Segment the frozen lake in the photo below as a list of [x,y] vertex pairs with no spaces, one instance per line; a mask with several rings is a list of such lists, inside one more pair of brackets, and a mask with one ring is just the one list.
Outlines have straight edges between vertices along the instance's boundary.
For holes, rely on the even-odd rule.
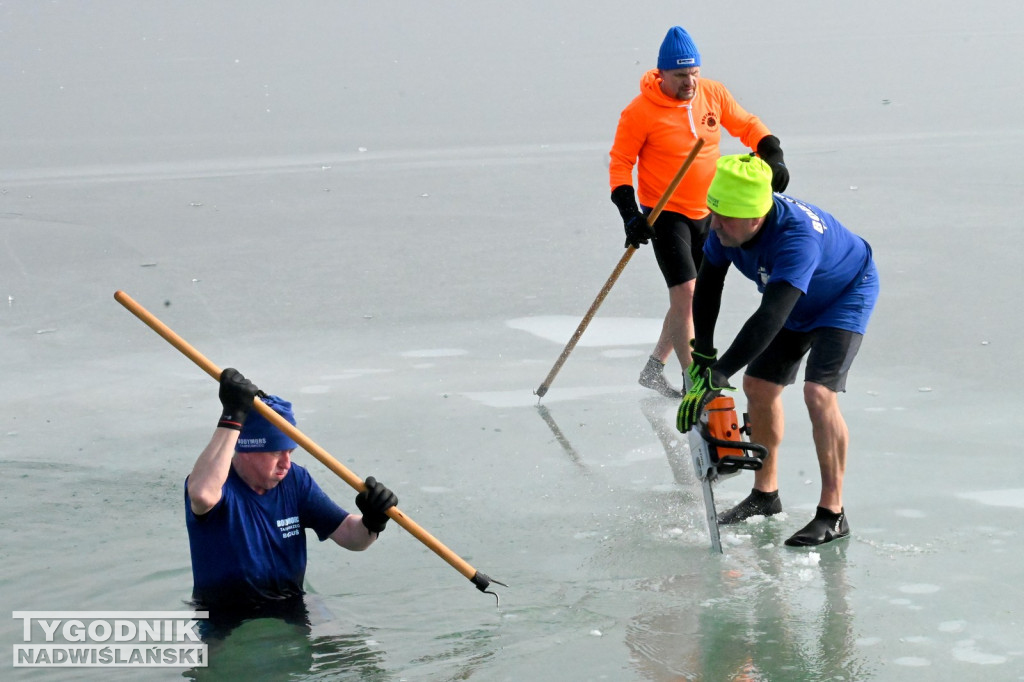
[[[184,674],[202,679],[501,680],[1024,680],[1022,633],[1024,476],[1014,459],[1024,400],[1016,379],[1024,360],[1019,213],[1024,94],[1012,67],[1024,59],[1024,9],[996,1],[939,8],[933,3],[741,3],[691,16],[680,3],[654,2],[640,11],[620,3],[89,2],[0,3],[0,247],[1,420],[0,610],[181,610],[192,588],[181,484],[213,429],[219,407],[215,383],[112,299],[123,289],[219,366],[237,367],[262,388],[294,401],[300,429],[361,477],[374,475],[395,490],[405,513],[482,572],[506,583],[499,606],[393,523],[370,552],[353,554],[311,541],[308,580],[313,623],[310,633],[272,620],[246,624],[210,654],[211,668]],[[636,254],[539,406],[534,393],[622,254],[621,222],[607,195],[607,156],[617,120],[672,24],[685,25],[702,51],[704,77],[720,80],[781,139],[793,177],[788,193],[824,207],[872,244],[881,274],[882,295],[841,403],[852,435],[844,498],[853,536],[815,551],[787,549],[781,542],[810,518],[818,495],[817,467],[799,390],[789,390],[780,476],[784,515],[724,530],[725,555],[711,554],[686,442],[674,429],[674,405],[635,384],[657,334],[668,297],[648,246]],[[21,622],[0,617],[0,675],[5,679],[139,679],[139,670],[12,669],[11,646],[21,641]],[[718,334],[733,334],[757,304],[753,285],[732,273]],[[346,509],[355,493],[311,456],[295,456]],[[745,473],[717,490],[720,509],[746,496],[753,478]],[[152,669],[145,679],[180,679],[183,669]]]

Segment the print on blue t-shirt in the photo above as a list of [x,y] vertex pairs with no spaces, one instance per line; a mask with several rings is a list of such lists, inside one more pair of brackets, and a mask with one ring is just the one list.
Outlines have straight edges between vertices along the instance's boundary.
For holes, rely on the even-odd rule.
[[206,608],[242,608],[302,594],[307,555],[304,529],[312,528],[322,542],[337,529],[348,513],[329,499],[303,467],[293,463],[288,474],[277,486],[261,495],[252,490],[238,475],[232,466],[219,503],[205,515],[197,516],[191,511],[186,482],[185,493],[186,521],[189,538],[194,582],[193,599]]
[[803,293],[784,325],[788,329],[804,332],[823,327],[833,327],[864,334],[878,295],[879,282],[870,247],[867,242],[841,225],[833,216],[817,207],[781,194],[773,194],[773,206],[753,243],[738,247],[724,247],[713,230],[704,245],[704,255],[712,265],[724,267],[731,263],[756,285],[762,294],[770,281],[785,281]]

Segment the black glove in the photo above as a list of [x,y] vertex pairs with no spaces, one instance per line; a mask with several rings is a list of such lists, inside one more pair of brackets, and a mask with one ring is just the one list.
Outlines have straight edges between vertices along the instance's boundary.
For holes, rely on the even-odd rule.
[[233,368],[226,368],[221,373],[220,382],[219,397],[223,407],[221,416],[218,423],[218,427],[240,430],[247,416],[253,405],[254,398],[261,393],[257,387],[237,370]]
[[722,390],[736,390],[728,383],[728,379],[708,366],[697,378],[693,385],[685,395],[677,411],[677,430],[683,433],[689,432],[698,422],[708,403],[716,397],[720,395]]
[[611,192],[611,200],[616,205],[623,220],[626,237],[624,247],[631,246],[638,249],[641,244],[647,244],[649,238],[655,236],[654,231],[648,224],[646,218],[642,213],[636,203],[634,189],[629,185],[620,185]]
[[758,156],[770,166],[773,172],[772,183],[772,189],[776,192],[784,192],[790,180],[789,172],[785,165],[783,154],[779,139],[772,135],[767,135],[759,141],[756,152]]
[[717,360],[717,349],[712,347],[708,352],[702,352],[697,350],[695,344],[695,340],[691,339],[689,343],[691,350],[691,357],[692,361],[686,372],[691,386],[697,383],[698,378],[707,369],[711,368]]
[[379,533],[383,531],[389,518],[385,512],[392,507],[397,506],[398,498],[392,491],[382,484],[376,481],[375,477],[371,476],[365,479],[366,490],[357,494],[355,502],[362,514],[362,523],[370,532]]

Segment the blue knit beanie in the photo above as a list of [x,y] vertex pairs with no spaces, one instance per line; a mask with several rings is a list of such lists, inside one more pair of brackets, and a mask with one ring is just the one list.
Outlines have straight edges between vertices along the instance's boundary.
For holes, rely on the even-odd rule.
[[660,48],[657,67],[662,70],[668,70],[701,66],[701,58],[696,46],[690,36],[682,27],[674,26],[668,32]]
[[[239,452],[273,452],[296,449],[297,445],[293,440],[272,424],[254,408],[247,416],[240,433],[235,449]],[[260,399],[268,406],[294,426],[296,422],[291,403],[272,394]]]

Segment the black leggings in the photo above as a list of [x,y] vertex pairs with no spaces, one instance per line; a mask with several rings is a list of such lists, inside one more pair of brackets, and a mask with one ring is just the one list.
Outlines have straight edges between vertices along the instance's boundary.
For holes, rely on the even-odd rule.
[[[703,247],[710,221],[710,214],[703,218],[694,220],[682,214],[670,211],[662,211],[654,225],[655,237],[651,240],[656,259],[669,288],[695,279],[703,256]],[[646,214],[651,211],[645,207]]]

